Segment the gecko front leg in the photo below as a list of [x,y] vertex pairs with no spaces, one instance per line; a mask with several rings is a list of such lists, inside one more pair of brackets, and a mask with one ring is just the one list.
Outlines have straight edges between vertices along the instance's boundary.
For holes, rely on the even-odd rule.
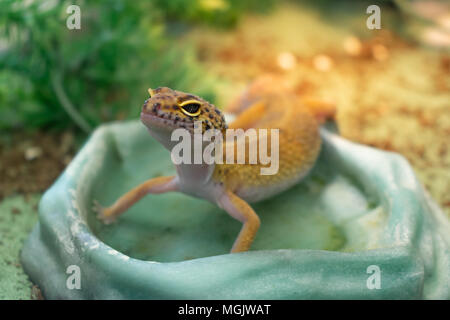
[[134,188],[122,196],[111,206],[106,208],[101,207],[97,201],[94,201],[94,209],[97,213],[97,217],[106,224],[112,223],[121,214],[147,194],[159,194],[172,191],[177,191],[178,185],[174,176],[169,176],[165,177],[159,177],[150,179]]
[[260,220],[258,216],[246,201],[245,201],[230,191],[226,191],[221,197],[218,202],[218,205],[226,211],[233,217],[243,223],[243,225],[239,234],[235,241],[231,250],[231,253],[248,251],[255,237],[260,225]]

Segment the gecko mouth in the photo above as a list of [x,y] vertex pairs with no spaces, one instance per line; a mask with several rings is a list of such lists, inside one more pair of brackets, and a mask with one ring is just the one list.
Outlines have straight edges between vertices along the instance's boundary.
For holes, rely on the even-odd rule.
[[174,118],[173,115],[167,113],[159,112],[155,114],[151,113],[141,112],[141,117],[140,115],[141,120],[146,126],[150,128],[173,129],[183,128],[193,132],[194,124],[182,118]]

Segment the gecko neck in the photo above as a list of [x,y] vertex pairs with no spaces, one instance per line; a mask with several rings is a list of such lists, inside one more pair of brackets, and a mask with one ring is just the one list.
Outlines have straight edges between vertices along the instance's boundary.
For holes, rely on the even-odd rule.
[[[195,164],[194,159],[194,153],[201,151],[202,155],[205,147],[209,144],[205,142],[200,150],[194,150],[194,138],[192,134],[189,143],[190,141],[191,150],[190,148],[191,160],[187,163],[175,164],[172,151],[181,141],[171,141],[171,132],[160,128],[149,128],[150,135],[154,138],[170,152],[171,159],[175,166],[177,174],[177,180],[179,191],[189,195],[205,199],[214,202],[221,193],[223,188],[218,184],[214,182],[212,178],[215,168],[215,164],[206,164],[202,156],[202,163],[198,164]],[[178,154],[179,150],[173,153]]]
[[211,180],[212,174],[214,170],[215,165],[203,164],[181,164],[179,165],[175,165],[176,171],[181,183],[188,185],[192,187],[193,185],[198,186],[202,186],[208,184]]
[[[195,149],[194,144],[194,140],[193,136],[190,140],[190,159],[186,159],[187,161],[180,164],[176,164],[177,163],[172,157],[172,160],[175,165],[180,191],[190,195],[207,199],[212,200],[209,194],[213,185],[212,176],[215,169],[215,163],[210,164],[206,163],[202,157],[200,157],[201,163],[195,163],[199,160],[195,158],[195,153],[201,152],[202,156],[206,143],[199,149]],[[171,157],[174,156],[171,152]]]
[[212,178],[215,167],[215,164],[181,164],[175,166],[177,173],[177,179],[179,191],[189,195],[207,200],[215,204],[224,191],[223,185],[214,181]]

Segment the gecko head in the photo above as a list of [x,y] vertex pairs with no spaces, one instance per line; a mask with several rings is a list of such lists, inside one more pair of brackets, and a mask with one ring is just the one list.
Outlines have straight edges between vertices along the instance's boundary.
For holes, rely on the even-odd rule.
[[183,128],[193,133],[195,121],[201,121],[202,125],[202,133],[209,129],[218,129],[222,131],[226,129],[226,123],[223,114],[214,105],[203,99],[197,96],[165,87],[159,87],[155,89],[149,89],[150,98],[145,101],[141,113],[141,120],[150,131],[164,132],[169,133],[176,129]]

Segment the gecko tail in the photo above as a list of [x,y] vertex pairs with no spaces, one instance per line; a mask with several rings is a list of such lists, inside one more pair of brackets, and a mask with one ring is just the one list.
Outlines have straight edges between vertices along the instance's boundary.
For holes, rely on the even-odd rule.
[[331,101],[323,99],[310,97],[306,97],[301,99],[301,100],[304,105],[315,117],[320,124],[324,123],[328,120],[335,120],[336,112],[336,104]]
[[244,112],[248,109],[252,107],[256,104],[262,99],[270,95],[283,93],[284,92],[291,92],[290,86],[288,81],[282,77],[273,74],[267,73],[269,74],[264,74],[258,77],[249,84],[242,94],[236,97],[231,103],[225,110],[228,113],[238,115]]
[[254,107],[263,99],[271,95],[289,94],[294,96],[298,99],[302,106],[312,113],[320,124],[324,123],[328,120],[334,120],[336,113],[336,104],[333,102],[326,99],[311,96],[302,97],[294,90],[293,85],[288,79],[272,74],[264,74],[255,79],[252,83],[250,83],[244,92],[233,100],[231,104],[225,109],[225,112],[237,116],[241,114],[247,114],[249,109],[255,109]]

